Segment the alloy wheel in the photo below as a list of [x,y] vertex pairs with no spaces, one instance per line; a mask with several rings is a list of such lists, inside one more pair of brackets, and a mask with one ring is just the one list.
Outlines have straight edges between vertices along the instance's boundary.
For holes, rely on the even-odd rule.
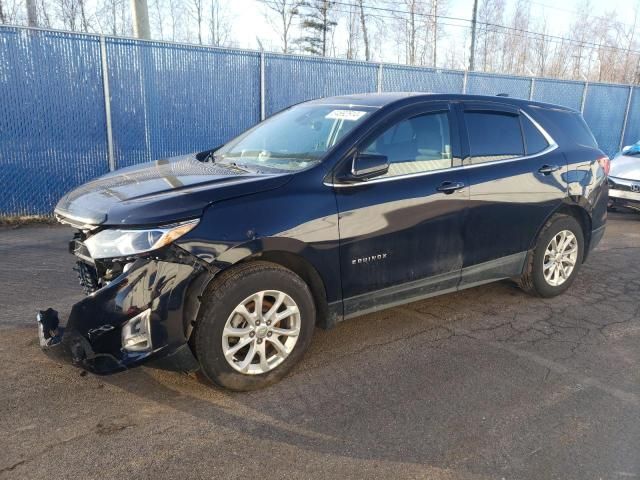
[[546,248],[543,261],[543,271],[544,277],[547,283],[552,286],[560,286],[569,278],[575,267],[578,257],[578,242],[576,237],[570,230],[563,230],[554,235]]
[[230,366],[241,373],[254,375],[266,373],[272,370],[282,363],[294,349],[300,332],[301,321],[299,308],[293,299],[283,292],[276,290],[267,290],[254,293],[246,298],[236,307],[228,318],[223,331],[222,342],[224,356]]

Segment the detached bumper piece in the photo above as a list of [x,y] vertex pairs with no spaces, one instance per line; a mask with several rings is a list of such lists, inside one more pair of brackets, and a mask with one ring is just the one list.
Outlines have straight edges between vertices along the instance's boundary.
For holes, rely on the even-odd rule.
[[50,308],[38,313],[37,317],[40,345],[43,351],[51,358],[57,361],[73,364],[98,374],[106,374],[124,370],[126,366],[111,355],[97,354],[93,351],[91,345],[83,336],[72,330],[59,326],[58,312]]
[[74,305],[65,325],[61,325],[57,312],[51,308],[37,313],[37,322],[41,348],[49,355],[59,360],[66,361],[97,374],[114,373],[150,361],[170,356],[181,370],[196,370],[198,365],[187,344],[188,325],[185,325],[184,306],[190,288],[197,288],[206,272],[196,264],[172,262],[153,259],[139,259],[134,262],[128,270],[106,286]]

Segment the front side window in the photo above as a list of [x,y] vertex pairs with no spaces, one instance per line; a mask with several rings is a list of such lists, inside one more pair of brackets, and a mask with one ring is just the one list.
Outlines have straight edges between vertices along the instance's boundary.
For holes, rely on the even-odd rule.
[[306,168],[320,161],[331,148],[356,126],[362,123],[374,110],[367,107],[352,107],[345,105],[298,105],[282,112],[259,124],[228,143],[214,153],[215,162],[232,164],[241,168],[254,169],[297,171]]
[[448,116],[446,112],[440,112],[421,115],[401,121],[392,126],[366,145],[361,151],[365,153],[382,155],[386,156],[389,162],[389,169],[385,177],[392,177],[445,169],[451,167],[452,163],[451,143]]
[[519,116],[514,114],[499,112],[473,111],[466,111],[464,115],[468,136],[471,160],[473,164],[509,159],[524,156],[524,147]]

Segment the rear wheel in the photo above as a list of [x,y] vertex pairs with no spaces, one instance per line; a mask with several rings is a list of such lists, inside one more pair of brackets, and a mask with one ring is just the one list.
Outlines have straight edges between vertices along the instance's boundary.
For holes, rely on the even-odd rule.
[[195,333],[195,350],[203,371],[210,380],[224,387],[234,390],[251,390],[265,387],[281,379],[302,357],[310,342],[315,322],[315,309],[311,293],[304,281],[294,273],[278,265],[265,262],[252,262],[234,268],[213,282],[204,298]]
[[552,297],[560,294],[567,290],[574,281],[580,267],[584,254],[584,235],[580,223],[573,217],[565,215],[556,215],[545,226],[539,236],[534,249],[529,253],[524,273],[519,282],[520,287],[529,293],[543,297]]

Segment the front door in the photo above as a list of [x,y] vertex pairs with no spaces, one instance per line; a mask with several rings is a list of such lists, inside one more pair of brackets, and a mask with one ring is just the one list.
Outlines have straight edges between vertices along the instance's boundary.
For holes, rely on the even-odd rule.
[[372,179],[351,184],[336,184],[335,188],[339,217],[341,274],[346,317],[427,296],[437,291],[454,290],[457,286],[462,265],[463,241],[462,237],[464,217],[468,195],[466,173],[460,166],[458,130],[448,103],[440,103],[414,108],[385,121],[355,149],[359,152],[386,156],[389,162],[388,172]]

